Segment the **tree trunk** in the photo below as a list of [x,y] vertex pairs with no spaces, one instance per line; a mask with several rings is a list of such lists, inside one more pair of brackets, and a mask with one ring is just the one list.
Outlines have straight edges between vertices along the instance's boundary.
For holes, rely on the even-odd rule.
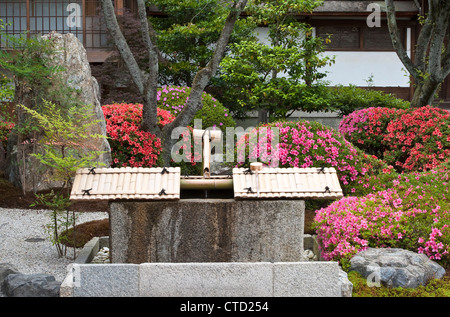
[[258,111],[258,124],[263,124],[268,123],[268,111],[265,109],[261,109],[259,110]]
[[418,84],[415,89],[413,97],[411,103],[411,107],[423,107],[428,105],[432,105],[440,86],[441,82],[436,82],[430,79],[426,79],[423,83]]
[[448,35],[448,28],[450,17],[450,1],[436,0],[428,1],[429,6],[426,18],[421,28],[415,49],[415,56],[414,61],[411,60],[402,44],[400,38],[395,15],[395,6],[393,0],[385,0],[386,4],[386,8],[387,20],[392,43],[401,61],[411,75],[418,83],[411,102],[411,107],[420,107],[432,105],[439,87],[450,72],[450,55],[448,51],[449,45],[445,50],[445,39]]
[[156,86],[150,89],[152,91],[143,95],[142,125],[141,126],[142,130],[154,134],[159,137],[161,133],[161,130],[158,125],[157,114],[157,98],[156,96],[157,88]]
[[162,165],[165,167],[169,167],[171,162],[171,152],[172,148],[177,140],[172,140],[170,131],[166,130],[163,130],[160,136],[162,147],[161,160],[162,158]]

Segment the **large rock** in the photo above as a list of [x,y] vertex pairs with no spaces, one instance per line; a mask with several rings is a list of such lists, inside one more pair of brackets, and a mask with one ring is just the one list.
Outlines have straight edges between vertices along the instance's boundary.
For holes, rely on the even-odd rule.
[[366,250],[358,253],[350,260],[351,264],[350,271],[355,271],[359,273],[367,279],[369,285],[377,286],[381,285],[391,287],[415,288],[421,285],[425,285],[430,279],[437,278],[442,278],[445,273],[445,269],[435,262],[431,260],[425,255],[402,249],[396,248],[369,248]]
[[[71,33],[63,34],[53,32],[43,37],[52,39],[55,46],[55,53],[52,59],[53,65],[48,66],[61,66],[64,70],[59,75],[68,86],[77,90],[75,97],[83,104],[92,106],[94,116],[91,120],[98,120],[99,124],[91,126],[91,130],[86,132],[92,134],[100,134],[106,136],[106,123],[100,101],[100,90],[96,78],[92,76],[90,66],[85,49],[80,40]],[[110,145],[106,139],[89,139],[85,141],[86,145],[94,146],[99,150],[107,152],[98,160],[108,165],[111,163]]]
[[56,281],[54,276],[46,274],[32,274],[28,275],[24,274],[9,274],[6,279],[5,294],[9,297],[59,297],[60,286],[61,284],[60,282]]
[[344,271],[341,269],[339,269],[339,272],[338,281],[340,285],[341,295],[341,297],[352,297],[353,285],[348,278],[348,274]]
[[[51,61],[47,67],[61,67],[62,69],[55,78],[59,80],[52,85],[57,89],[60,84],[60,79],[70,87],[75,89],[72,96],[67,96],[72,97],[79,101],[81,104],[92,105],[93,115],[92,120],[99,120],[99,124],[92,125],[91,130],[85,132],[92,134],[100,134],[106,136],[106,124],[100,102],[100,93],[99,86],[96,79],[91,74],[90,65],[87,58],[86,51],[81,42],[72,34],[61,34],[54,32],[42,37],[45,38],[51,38],[54,44],[55,52],[51,57]],[[50,170],[45,173],[38,172],[41,170],[36,164],[35,160],[30,160],[26,163],[27,168],[23,174],[19,165],[22,160],[21,156],[22,148],[17,149],[17,138],[12,137],[8,140],[7,161],[7,176],[10,182],[19,187],[22,185],[23,176],[25,175],[25,188],[28,192],[32,190],[36,191],[59,186],[48,182],[48,177],[52,175]],[[106,139],[89,138],[84,141],[86,146],[82,145],[83,148],[89,149],[94,148],[101,151],[107,152],[96,160],[109,166],[111,161],[110,146]],[[33,146],[29,146],[25,149],[26,155],[31,152]],[[93,166],[98,164],[93,163]]]
[[19,272],[14,266],[8,263],[0,263],[0,293],[5,293],[5,287],[6,283],[5,282],[8,275],[13,274],[18,274]]

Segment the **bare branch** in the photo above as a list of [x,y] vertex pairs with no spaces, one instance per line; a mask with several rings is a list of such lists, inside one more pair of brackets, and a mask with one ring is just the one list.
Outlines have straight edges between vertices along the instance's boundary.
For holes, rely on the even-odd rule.
[[146,6],[144,0],[137,0],[138,8],[138,12],[140,20],[142,34],[143,40],[147,48],[149,60],[148,77],[144,85],[143,95],[144,101],[142,116],[142,129],[145,131],[155,133],[159,132],[159,128],[157,125],[157,93],[159,69],[158,54],[158,50],[151,40],[150,36],[147,16],[146,11]]
[[145,81],[141,71],[126,41],[121,31],[116,18],[113,5],[111,0],[101,0],[101,5],[103,12],[104,17],[107,28],[117,48],[129,71],[133,80],[141,94],[145,93],[144,92],[144,86]]
[[441,64],[442,57],[446,53],[442,51],[446,34],[448,27],[449,20],[450,2],[446,1],[447,2],[440,2],[440,6],[434,10],[439,11],[435,21],[436,27],[430,44],[429,63],[429,71],[430,75],[436,82],[440,82],[444,80]]
[[141,25],[141,29],[143,36],[143,40],[147,48],[149,55],[150,64],[150,68],[152,68],[151,72],[153,71],[158,72],[158,69],[153,70],[154,65],[158,66],[158,61],[157,57],[158,55],[156,46],[152,42],[149,31],[149,25],[147,17],[146,10],[145,2],[142,0],[137,0],[138,8],[138,12],[140,20]]
[[[154,29],[153,24],[147,19],[150,38],[155,44],[157,41],[157,34]],[[163,64],[167,64],[168,62],[168,61],[162,54],[157,45],[156,43],[155,46],[155,50],[156,50],[159,62]]]
[[420,80],[420,75],[416,67],[412,61],[407,54],[405,49],[401,41],[397,25],[395,12],[395,8],[393,0],[385,0],[386,5],[387,19],[389,31],[393,45],[399,58],[410,73],[415,79]]
[[417,40],[417,44],[415,50],[415,56],[414,63],[419,70],[425,73],[426,69],[426,56],[431,38],[433,30],[433,24],[432,20],[429,15],[426,20],[420,32]]

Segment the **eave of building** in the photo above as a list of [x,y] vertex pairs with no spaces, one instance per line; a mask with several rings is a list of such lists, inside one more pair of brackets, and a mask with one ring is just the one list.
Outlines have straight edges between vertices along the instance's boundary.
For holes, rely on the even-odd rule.
[[[323,5],[320,6],[313,10],[313,14],[327,13],[328,14],[369,14],[372,10],[368,9],[369,5],[374,4],[378,4],[382,12],[386,12],[386,6],[384,1],[324,1]],[[395,9],[396,13],[401,14],[418,14],[420,10],[413,1],[394,1]]]

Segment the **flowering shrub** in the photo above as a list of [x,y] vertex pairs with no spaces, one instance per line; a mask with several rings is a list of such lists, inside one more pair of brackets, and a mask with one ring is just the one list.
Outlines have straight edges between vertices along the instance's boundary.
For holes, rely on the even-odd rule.
[[[242,137],[237,143],[236,147],[238,151],[237,156],[238,166],[247,166],[251,160],[258,160],[264,163],[279,161],[279,167],[298,167],[302,168],[313,167],[335,167],[344,193],[356,192],[355,186],[366,175],[374,174],[386,167],[383,162],[365,154],[343,138],[340,134],[329,128],[324,126],[319,123],[300,120],[296,122],[279,122],[263,125],[252,130],[247,137]],[[275,149],[271,149],[272,137],[271,128],[279,128],[279,142]],[[252,140],[257,140],[255,146],[251,146]],[[244,147],[246,152],[242,151]]]
[[[157,165],[159,156],[162,150],[161,141],[155,135],[148,132],[144,132],[140,128],[142,117],[142,104],[111,104],[102,107],[105,117],[107,134],[111,148],[112,162],[112,167],[151,167]],[[178,163],[172,162],[171,166],[180,166],[183,173],[190,174],[200,174],[201,166],[196,164],[200,157],[201,153],[194,152],[192,143],[189,149],[186,145],[191,143],[192,127],[187,127],[188,129],[181,137],[185,144],[181,150],[180,155],[184,156],[182,161]],[[165,125],[173,121],[175,117],[170,112],[157,108],[158,123],[161,128]]]
[[429,107],[423,107],[406,111],[399,112],[396,120],[392,121],[388,124],[384,138],[385,144],[390,144],[384,155],[384,159],[400,169],[409,171],[418,170],[430,170],[440,165],[443,161],[448,160],[450,152],[450,115],[449,111],[437,108]]
[[[124,167],[128,166],[135,167],[151,167],[155,165],[162,149],[160,139],[153,134],[141,130],[140,126],[142,115],[142,105],[138,104],[111,104],[102,107],[106,122],[106,128],[111,148],[112,161],[112,167]],[[174,117],[167,111],[158,109],[158,123],[162,126],[174,120]]]
[[445,161],[450,153],[450,113],[446,110],[430,107],[421,107],[423,108],[404,109],[370,108],[357,111],[346,116],[340,124],[339,131],[353,144],[366,152],[379,157],[399,171],[412,171],[429,170],[436,167],[441,163]]
[[[236,124],[228,109],[224,107],[221,103],[209,94],[205,92],[203,92],[201,100],[203,107],[195,114],[194,119],[202,119],[202,129],[210,127],[216,127],[225,132],[225,127],[235,127]],[[159,87],[157,94],[158,102],[158,107],[159,107],[168,111],[175,116],[182,111],[188,100],[191,88],[187,87],[168,86]]]
[[354,254],[369,247],[393,247],[402,248],[425,254],[431,259],[446,262],[450,261],[450,209],[448,164],[427,172],[404,174],[399,175],[392,179],[391,187],[362,197],[349,196],[333,203],[327,207],[316,211],[314,223],[323,257],[327,260],[338,260],[344,263]]
[[0,145],[1,143],[6,151],[6,145],[9,133],[11,131],[15,124],[11,122],[4,121],[0,121]]
[[386,108],[382,107],[372,107],[359,110],[351,113],[342,119],[339,125],[339,132],[350,142],[368,154],[377,156],[381,158],[386,148],[383,140],[388,124],[394,117],[397,112],[397,109]]

